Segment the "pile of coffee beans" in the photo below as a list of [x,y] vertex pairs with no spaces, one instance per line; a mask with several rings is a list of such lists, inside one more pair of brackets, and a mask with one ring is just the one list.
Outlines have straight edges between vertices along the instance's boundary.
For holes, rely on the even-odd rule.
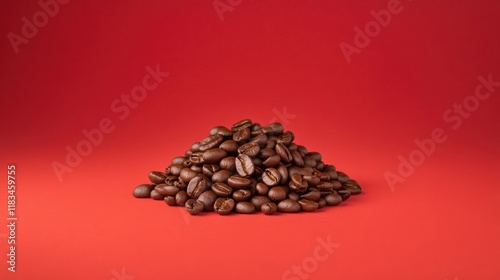
[[175,157],[165,171],[153,171],[148,174],[151,183],[138,185],[133,191],[133,195],[138,198],[151,198],[155,200],[164,200],[169,206],[184,206],[190,214],[195,215],[205,212],[214,211],[223,216],[233,212],[249,214],[260,211],[267,215],[279,212],[291,213],[303,211],[309,212],[328,206],[335,206],[346,200],[352,195],[361,193],[360,185],[344,173],[336,170],[335,166],[323,163],[321,154],[317,152],[309,152],[304,146],[293,143],[295,136],[291,131],[285,132],[282,124],[276,122],[263,126],[246,118],[234,124],[230,129],[223,126],[216,126],[210,130],[209,136],[191,145],[190,149],[186,151],[184,156]]

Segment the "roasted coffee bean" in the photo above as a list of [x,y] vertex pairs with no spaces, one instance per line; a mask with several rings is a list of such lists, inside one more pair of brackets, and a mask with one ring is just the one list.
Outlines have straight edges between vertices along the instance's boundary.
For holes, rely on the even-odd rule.
[[234,175],[230,177],[229,177],[227,181],[228,185],[235,189],[237,189],[248,188],[252,183],[252,181],[250,179],[244,178],[238,175]]
[[295,150],[297,150],[297,145],[294,143],[290,143],[292,144],[287,145],[287,147],[289,150],[291,152]]
[[267,140],[268,138],[266,134],[262,133],[258,134],[254,136],[256,137],[251,138],[249,141],[249,142],[253,142],[258,144],[261,149],[265,148],[267,144]]
[[178,181],[173,182],[173,185],[181,190],[185,190],[187,188],[187,184],[179,179]]
[[238,202],[241,201],[245,201],[250,199],[252,193],[250,190],[246,189],[240,189],[236,191],[235,191],[232,196],[234,200]]
[[285,133],[278,137],[277,142],[278,143],[284,144],[285,146],[289,146],[291,144],[295,137],[293,133],[289,131]]
[[287,195],[287,191],[282,187],[280,186],[279,186],[271,188],[268,192],[268,197],[272,200],[277,202],[282,200],[286,199]]
[[227,182],[227,181],[232,175],[232,173],[230,171],[226,170],[221,170],[214,173],[214,174],[211,179],[213,183],[223,183]]
[[275,148],[276,152],[281,158],[284,163],[291,163],[293,159],[293,158],[290,152],[286,146],[281,143],[277,143]]
[[175,196],[175,200],[177,205],[180,206],[185,206],[186,201],[189,199],[189,196],[188,196],[186,191],[179,191]]
[[267,140],[265,148],[274,149],[277,142],[275,141],[277,140],[271,139],[270,140],[268,136],[268,140]]
[[304,178],[304,176],[298,173],[294,173],[291,177],[291,180],[288,186],[291,190],[301,194],[306,192],[308,187],[308,183]]
[[204,209],[204,205],[201,201],[193,200],[195,199],[190,199],[186,201],[185,206],[188,213],[192,215],[196,215],[200,214],[203,210]]
[[320,153],[316,152],[309,152],[307,155],[311,157],[317,162],[322,160],[322,155]]
[[251,203],[247,201],[241,201],[243,202],[238,202],[236,205],[235,210],[237,213],[248,214],[254,213],[256,209],[255,210],[255,206]]
[[244,144],[238,148],[238,153],[241,154],[245,154],[251,157],[253,157],[257,156],[260,150],[260,148],[258,144],[254,142],[250,142],[245,144]]
[[343,172],[337,171],[338,176],[337,180],[341,182],[342,183],[347,183],[350,179],[350,177],[346,174]]
[[227,184],[223,183],[219,182],[221,183],[214,183],[211,188],[213,192],[219,196],[223,197],[227,197],[231,195],[233,191],[233,189],[229,186]]
[[204,152],[195,152],[194,154],[193,152],[189,158],[189,160],[193,163],[191,164],[197,165],[201,165],[205,162],[203,158]]
[[150,184],[140,184],[142,185],[138,185],[133,191],[133,196],[137,198],[150,198],[150,194],[151,192],[155,187],[154,185]]
[[266,203],[261,206],[261,212],[262,212],[266,215],[271,215],[276,213],[278,209],[277,205],[275,203],[269,202],[270,203]]
[[195,198],[199,197],[199,196],[209,188],[210,188],[210,183],[208,179],[205,175],[201,174],[199,174],[190,181],[187,188],[187,193],[190,197]]
[[324,198],[320,198],[318,201],[318,209],[324,208],[326,205],[326,200]]
[[339,190],[343,188],[342,183],[339,182],[341,181],[336,180],[332,180],[329,182],[331,182],[333,186],[333,190]]
[[217,198],[217,196],[213,191],[209,190],[207,190],[200,195],[197,200],[202,202],[204,205],[204,211],[213,211],[214,209],[214,204]]
[[313,175],[305,175],[304,178],[308,183],[308,184],[312,186],[316,186],[321,183],[321,180],[319,176]]
[[289,153],[291,153],[292,157],[293,164],[300,167],[304,166],[304,162],[303,159],[298,151],[294,150],[293,150]]
[[184,167],[191,167],[193,164],[189,158],[189,155],[187,159],[187,160],[184,161],[183,164]]
[[235,207],[235,203],[236,204],[234,200],[230,198],[223,198],[221,197],[216,200],[214,204],[214,211],[219,214],[222,215],[226,215],[231,213]]
[[203,157],[203,162],[210,163],[214,163],[218,162],[222,159],[227,156],[227,155],[226,151],[221,148],[215,148],[207,150],[203,153],[202,159]]
[[281,179],[281,178],[280,174],[278,170],[274,168],[268,168],[266,169],[265,169],[262,175],[262,182],[271,187],[271,186],[275,186],[278,185]]
[[350,183],[346,183],[344,186],[345,189],[348,190],[351,195],[357,195],[361,193],[362,192],[360,187],[356,185]]
[[301,209],[301,207],[299,203],[298,202],[291,199],[287,199],[280,201],[278,204],[278,209],[280,212],[291,213],[299,212]]
[[228,154],[236,153],[239,146],[237,142],[233,140],[227,140],[223,142],[222,142],[219,147],[220,148],[224,149]]
[[165,173],[158,171],[151,171],[148,176],[150,181],[154,184],[160,184],[165,182],[165,179],[167,175]]
[[235,160],[236,158],[232,156],[228,157],[226,157],[221,160],[219,164],[220,168],[223,169],[231,171],[234,171],[236,167],[235,162]]
[[202,168],[202,171],[205,176],[210,177],[216,172],[220,170],[220,169],[219,165],[211,164],[204,164]]
[[181,164],[173,164],[167,168],[165,173],[168,175],[180,176],[180,171],[185,167]]
[[310,187],[310,189],[307,193],[303,194],[300,196],[301,198],[310,200],[314,201],[318,201],[320,199],[321,195],[320,191],[319,191],[315,189],[311,189]]
[[164,183],[171,185],[173,185],[174,182],[178,180],[178,176],[168,175],[165,178]]
[[233,133],[233,140],[238,143],[240,144],[245,142],[249,139],[250,139],[251,134],[250,133],[250,129],[247,127],[240,129]]
[[325,166],[324,162],[322,161],[318,161],[315,168],[319,170],[323,170]]
[[284,128],[282,124],[277,122],[273,122],[275,123],[272,123],[262,127],[262,132],[267,134],[270,135],[279,135],[284,132]]
[[214,127],[210,132],[211,135],[219,135],[225,137],[231,137],[233,132],[229,129],[223,126],[216,126],[218,127]]
[[165,196],[174,196],[181,190],[177,187],[172,185],[160,184],[155,187],[155,189],[156,191]]
[[341,190],[337,190],[337,193],[341,196],[342,200],[343,201],[347,200],[350,196],[351,195],[349,191],[345,189],[339,189]]
[[326,205],[331,206],[335,206],[340,204],[343,200],[341,196],[339,194],[335,193],[333,193],[326,195],[324,198],[326,202]]
[[266,203],[270,203],[272,201],[266,196],[255,196],[251,197],[250,201],[255,207],[258,212],[260,210],[262,205]]
[[320,181],[319,184],[316,185],[317,189],[321,191],[332,191],[333,189],[333,184],[332,182]]
[[255,168],[254,177],[261,178],[263,171],[261,167],[259,166],[255,166]]
[[265,184],[261,182],[259,182],[256,186],[256,192],[260,195],[267,195],[269,190],[269,187]]
[[275,151],[274,150],[269,148],[265,148],[265,149],[260,150],[259,157],[264,160],[272,156],[276,155]]
[[215,134],[216,135],[211,135],[207,137],[206,137],[202,140],[201,141],[199,146],[198,149],[203,152],[210,149],[218,147],[224,140],[224,139],[221,135]]
[[165,201],[167,205],[172,206],[177,206],[177,204],[174,196],[166,196],[164,197],[164,201]]
[[288,198],[293,200],[298,201],[300,199],[300,195],[298,193],[294,192],[290,192],[288,195]]
[[313,167],[316,167],[316,162],[312,157],[308,156],[304,156],[303,159],[305,165],[315,168]]
[[233,132],[233,133],[241,129],[249,127],[252,125],[252,121],[249,119],[244,119],[234,124],[233,125],[231,129]]
[[150,197],[154,200],[163,200],[164,198],[164,196],[160,194],[157,190],[153,189],[150,193]]
[[189,168],[186,167],[181,170],[179,178],[184,182],[187,183],[189,183],[191,179],[198,175],[198,173],[194,171]]
[[329,181],[331,180],[329,174],[325,172],[321,172],[321,174],[319,176],[320,180],[323,181]]
[[236,169],[239,175],[244,176],[242,177],[254,175],[255,167],[253,161],[252,163],[252,158],[245,154],[241,154],[236,157],[235,162]]
[[319,207],[318,203],[314,201],[306,199],[302,199],[298,201],[298,202],[302,210],[308,212],[316,211]]
[[194,152],[200,151],[200,142],[196,142],[192,144],[190,148],[191,151]]
[[302,155],[300,156],[305,157],[307,155],[308,151],[306,147],[302,145],[297,145],[297,151]]
[[193,151],[189,150],[187,150],[184,155],[186,158],[190,158],[190,157],[193,153]]
[[276,167],[280,174],[281,178],[280,183],[281,185],[285,185],[288,181],[289,179],[289,175],[287,167],[283,164],[281,163]]
[[262,164],[266,167],[274,167],[278,164],[280,163],[281,159],[279,155],[273,155],[265,160]]
[[198,165],[193,165],[189,168],[192,170],[198,173],[202,173],[202,166]]
[[251,158],[251,160],[255,167],[259,166],[263,166],[263,163],[261,159],[256,157],[252,157],[254,158]]
[[183,164],[186,159],[185,157],[179,156],[174,158],[173,158],[171,162],[172,166],[174,164]]
[[251,128],[251,131],[258,131],[262,129],[262,126],[258,123],[253,123],[250,128]]

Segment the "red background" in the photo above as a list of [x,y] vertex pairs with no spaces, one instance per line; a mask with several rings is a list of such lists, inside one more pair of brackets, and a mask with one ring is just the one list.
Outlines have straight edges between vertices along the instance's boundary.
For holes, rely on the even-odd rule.
[[[21,44],[16,55],[7,35],[10,31],[21,35],[22,17],[31,18],[40,8],[36,1],[4,1],[1,16],[1,81],[1,171],[6,175],[9,163],[17,165],[17,273],[7,272],[7,227],[0,225],[0,279],[121,279],[122,268],[135,279],[281,279],[285,271],[313,256],[319,238],[330,236],[332,241],[340,245],[326,261],[320,261],[308,279],[500,279],[499,168],[500,87],[455,130],[443,118],[444,112],[474,93],[480,75],[500,82],[500,6],[498,1],[401,1],[402,11],[347,64],[339,45],[342,41],[353,45],[354,29],[374,19],[369,11],[386,9],[388,1],[245,1],[219,18],[211,1],[182,1],[111,2],[75,0],[60,6],[59,12],[26,44]],[[191,143],[205,136],[213,125],[227,125],[245,117],[266,124],[284,108],[295,117],[287,119],[286,129],[295,132],[297,142],[322,153],[325,160],[360,181],[365,192],[339,206],[308,214],[265,216],[261,214],[223,217],[213,214],[190,217],[162,202],[134,199],[131,194],[133,186],[147,181],[148,171],[164,169],[172,157],[183,154]],[[67,145],[74,148],[85,139],[81,131],[98,128],[101,119],[110,118],[116,128],[59,183],[51,165],[55,161],[64,163]],[[383,173],[388,171],[398,174],[399,154],[406,158],[416,149],[415,140],[430,137],[433,128],[443,128],[448,138],[409,176],[391,191]],[[149,64],[171,74],[122,120],[110,108],[111,102],[141,83]],[[0,217],[3,225],[7,216],[7,180],[2,182]]]

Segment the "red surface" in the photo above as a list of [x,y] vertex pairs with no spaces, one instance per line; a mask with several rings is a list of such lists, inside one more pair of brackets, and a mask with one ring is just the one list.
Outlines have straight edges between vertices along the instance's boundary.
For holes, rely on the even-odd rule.
[[[120,1],[120,5],[98,1],[72,1],[59,7],[59,12],[15,53],[7,35],[11,32],[22,35],[23,17],[31,18],[40,8],[36,1],[6,2],[2,10],[1,47],[0,169],[6,177],[8,164],[17,164],[17,261],[15,274],[7,271],[7,226],[0,226],[0,279],[283,279],[361,279],[499,279],[500,240],[499,131],[500,86],[493,87],[494,92],[466,117],[443,119],[444,112],[474,93],[480,76],[500,81],[500,26],[498,1],[403,1],[387,26],[347,62],[339,46],[343,42],[354,45],[355,27],[363,28],[373,17],[369,11],[387,9],[388,1],[289,1],[277,3],[245,1],[224,13],[221,21],[211,1],[150,1],[139,6],[133,1]],[[265,216],[261,214],[223,217],[213,214],[190,217],[162,202],[134,199],[130,193],[135,185],[146,182],[149,170],[162,170],[172,157],[182,154],[192,142],[206,135],[213,125],[229,125],[245,117],[266,124],[285,108],[295,118],[287,118],[286,129],[296,132],[296,142],[323,153],[325,162],[334,164],[360,182],[365,192],[338,207],[308,214]],[[53,162],[65,163],[67,145],[74,149],[85,139],[81,131],[96,129],[106,117],[114,129],[59,181],[52,167]],[[398,173],[399,157],[417,156],[415,140],[429,138],[436,127],[442,129],[447,137],[410,175],[390,188],[383,173]],[[142,83],[147,65],[171,74],[126,116],[111,109],[112,102]],[[1,195],[0,220],[7,225],[7,181],[3,179]],[[322,255],[317,238],[328,238],[336,244],[331,255]],[[286,274],[289,269],[304,262],[309,273],[298,275]],[[315,254],[323,260],[313,261]]]

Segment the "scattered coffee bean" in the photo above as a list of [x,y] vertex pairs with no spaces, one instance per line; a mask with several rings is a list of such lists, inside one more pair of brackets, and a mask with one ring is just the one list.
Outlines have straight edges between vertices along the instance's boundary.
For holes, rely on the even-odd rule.
[[234,200],[230,198],[225,198],[221,197],[217,199],[214,204],[214,211],[219,214],[222,215],[226,215],[231,213],[235,207],[235,202]]
[[192,215],[196,215],[200,214],[203,210],[204,208],[204,204],[201,202],[194,199],[190,199],[186,201],[185,206],[188,213]]
[[235,209],[236,212],[239,213],[247,214],[254,213],[256,209],[255,210],[255,206],[251,203],[247,201],[237,202]]
[[160,184],[165,182],[166,174],[162,172],[156,171],[152,171],[151,173],[150,171],[148,178],[149,176],[150,181],[154,184]]
[[135,188],[133,192],[133,196],[137,198],[150,198],[150,194],[153,189],[155,188],[154,185],[148,184],[141,184]]

